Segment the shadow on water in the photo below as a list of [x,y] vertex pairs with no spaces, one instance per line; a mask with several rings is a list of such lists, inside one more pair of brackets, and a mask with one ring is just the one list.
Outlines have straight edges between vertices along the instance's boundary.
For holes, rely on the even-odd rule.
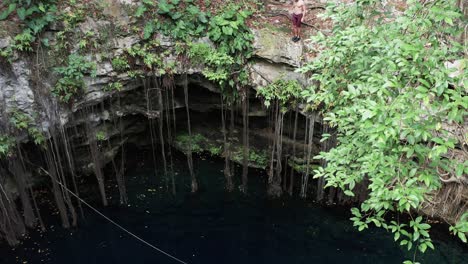
[[[190,177],[182,159],[177,165],[178,195],[174,198],[167,189],[163,177],[155,177],[152,169],[142,168],[134,170],[127,175],[130,206],[119,207],[117,189],[113,195],[109,207],[99,209],[105,214],[149,242],[189,263],[373,263],[398,263],[413,257],[413,253],[399,247],[394,243],[391,235],[379,229],[372,229],[360,233],[353,227],[346,210],[342,208],[324,208],[302,200],[291,198],[272,201],[266,198],[266,176],[260,171],[249,171],[249,193],[246,197],[238,191],[229,194],[224,191],[223,161],[200,158],[196,162],[197,174],[200,180],[200,192],[194,195],[190,194]],[[32,233],[30,238],[15,249],[10,249],[5,246],[0,247],[0,263],[100,263],[177,263],[125,234],[89,210],[79,228],[74,230],[63,230],[55,216],[50,216],[48,223],[55,221],[55,227],[49,227],[47,233]],[[422,263],[467,263],[468,249],[453,240],[434,241],[436,249],[416,258]],[[100,198],[96,195],[93,204],[97,204]]]

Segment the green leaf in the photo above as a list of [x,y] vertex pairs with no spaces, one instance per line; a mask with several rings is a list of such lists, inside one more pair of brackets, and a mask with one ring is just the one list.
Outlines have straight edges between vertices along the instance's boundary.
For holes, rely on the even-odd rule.
[[40,3],[38,8],[41,12],[45,13],[46,11],[46,10],[43,3]]
[[178,12],[176,12],[172,14],[171,17],[173,20],[177,20],[181,18],[183,16],[182,13]]
[[358,208],[352,208],[351,210],[352,214],[358,217],[362,217],[361,213],[360,213]]
[[233,30],[232,28],[227,26],[223,26],[222,29],[223,33],[230,36],[233,34]]
[[135,13],[135,17],[139,17],[138,18],[143,16],[143,15],[147,10],[146,6],[142,5],[140,5],[137,9]]
[[13,3],[9,5],[7,9],[0,13],[0,21],[4,20],[15,10],[17,5],[15,4],[17,3]]
[[17,14],[21,21],[22,20],[24,21],[26,17],[26,9],[23,7],[17,9]]
[[425,252],[427,249],[427,244],[424,243],[419,246],[419,250],[423,253],[425,253]]
[[465,234],[462,232],[458,232],[458,237],[465,243],[467,243],[467,239]]
[[155,29],[154,28],[154,24],[152,21],[147,23],[146,24],[144,28],[144,32],[143,30],[144,33],[143,38],[145,39],[149,39],[152,35]]
[[425,229],[424,230],[430,229],[431,226],[428,224],[426,223],[422,223],[424,224],[420,224],[418,227],[421,229]]
[[206,17],[205,13],[200,13],[198,16],[199,21],[202,23],[207,23],[208,21]]

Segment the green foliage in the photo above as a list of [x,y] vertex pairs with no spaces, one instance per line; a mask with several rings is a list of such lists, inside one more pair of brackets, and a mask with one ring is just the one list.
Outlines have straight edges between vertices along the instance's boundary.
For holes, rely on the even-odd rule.
[[[193,1],[189,0],[182,1],[178,0],[166,1],[168,0],[163,0],[156,3],[153,1],[142,1],[141,5],[135,11],[134,16],[138,18],[146,18],[143,30],[143,39],[150,39],[154,33],[158,31],[167,36],[170,36],[178,40],[188,41],[190,38],[199,37],[206,31],[208,24],[210,13],[202,11]],[[161,17],[162,21],[158,18]]]
[[312,87],[301,94],[315,107],[321,107],[325,121],[338,129],[338,146],[326,153],[321,153],[317,158],[328,161],[328,166],[315,171],[317,177],[325,177],[328,186],[339,187],[352,196],[354,186],[365,179],[369,181],[369,196],[359,207],[352,210],[354,224],[361,230],[367,228],[371,223],[395,233],[395,240],[409,249],[417,246],[421,252],[433,247],[429,234],[430,226],[419,217],[407,223],[388,222],[383,218],[387,212],[408,213],[418,210],[429,194],[442,186],[438,176],[440,171],[454,175],[461,162],[445,157],[454,148],[458,141],[450,132],[443,128],[442,123],[463,126],[463,118],[467,113],[468,99],[460,77],[454,77],[444,64],[448,61],[462,58],[460,44],[451,41],[451,36],[457,35],[456,21],[461,15],[454,7],[454,1],[435,1],[426,6],[417,1],[408,1],[408,8],[401,15],[386,11],[381,1],[357,1],[351,4],[329,4],[327,16],[334,20],[335,27],[331,36],[320,35],[313,40],[323,50],[317,60],[301,70],[313,74],[312,78],[320,83],[320,87]]
[[45,142],[45,137],[41,130],[35,125],[33,119],[29,116],[22,112],[18,110],[14,110],[16,111],[13,111],[11,116],[10,121],[14,127],[15,128],[20,131],[26,130],[28,134],[33,140],[34,143],[39,146],[43,145]]
[[[21,24],[24,25],[22,33],[18,34],[14,39],[14,42],[0,54],[5,57],[10,57],[13,50],[24,51],[32,51],[32,45],[33,43],[46,26],[57,19],[56,13],[57,11],[56,0],[6,0],[0,7],[5,7],[1,13],[0,11],[0,21],[6,19],[14,14],[16,14],[19,19]],[[43,40],[43,43],[48,43],[48,40]]]
[[461,217],[457,224],[456,225],[449,228],[450,232],[459,237],[459,238],[462,242],[467,243],[467,239],[466,235],[468,234],[468,212],[465,212]]
[[143,44],[145,45],[137,44],[133,45],[132,47],[126,50],[129,56],[135,59],[142,61],[147,69],[153,70],[158,69],[164,69],[164,63],[162,55],[159,51],[160,46],[158,42],[154,41],[150,42]]
[[208,148],[208,152],[209,151],[211,155],[216,156],[217,156],[221,155],[223,148],[222,146],[212,146]]
[[93,62],[88,62],[86,58],[82,56],[76,54],[72,54],[68,56],[67,66],[57,67],[54,69],[55,73],[59,74],[61,78],[57,82],[52,91],[53,94],[58,97],[60,101],[66,103],[70,101],[73,96],[77,95],[81,92],[84,87],[84,80],[83,82],[84,75],[89,73],[94,77],[96,73],[95,70],[96,66]]
[[10,16],[15,13],[22,23],[26,24],[27,28],[31,30],[34,35],[40,33],[48,24],[56,19],[55,13],[57,13],[56,0],[40,0],[42,1],[34,0],[6,0],[3,5],[9,7],[3,10],[0,14],[0,21],[6,19]]
[[225,10],[211,19],[208,31],[209,38],[219,46],[220,51],[232,55],[238,55],[236,63],[243,64],[245,58],[250,58],[252,51],[252,46],[253,36],[251,33],[249,28],[246,23],[246,19],[251,15],[251,12],[241,8],[237,5],[229,5]]
[[119,72],[123,72],[131,68],[126,58],[122,57],[116,57],[112,59],[112,66],[114,70]]
[[[136,9],[134,17],[145,18],[142,35],[143,40],[149,40],[156,31],[180,41],[185,45],[178,45],[179,53],[188,52],[192,62],[196,61],[205,65],[204,75],[209,79],[219,83],[222,87],[226,85],[233,87],[236,83],[247,84],[247,74],[242,68],[252,52],[252,43],[253,37],[246,23],[246,19],[250,16],[251,12],[237,5],[229,4],[215,16],[208,12],[201,10],[199,6],[191,0],[180,1],[176,0],[162,0],[156,4],[152,1],[145,1]],[[193,39],[202,37],[207,34],[217,47],[211,47],[205,44],[191,44]],[[157,65],[162,69],[162,65]],[[157,56],[149,56],[154,58]]]
[[98,141],[102,141],[106,140],[107,136],[105,131],[98,131],[96,134],[96,140]]
[[104,87],[104,91],[121,91],[123,88],[123,84],[121,82],[117,81],[116,82],[112,82],[108,84],[108,85]]
[[33,50],[31,45],[34,40],[35,40],[35,36],[33,36],[31,30],[29,29],[25,29],[22,33],[15,36],[14,41],[13,48],[19,51],[31,51]]
[[0,134],[0,158],[8,157],[11,153],[11,149],[14,143],[14,140],[10,137],[9,136]]
[[226,78],[228,86],[235,89],[227,90],[224,80],[220,84],[226,97],[231,97],[231,101],[236,99],[237,89],[248,84],[248,75],[244,67],[251,56],[253,52],[253,47],[252,43],[254,38],[246,22],[247,18],[253,13],[240,5],[228,4],[223,10],[211,19],[208,29],[208,37],[215,43],[218,54],[226,54],[225,58],[231,57],[234,63],[223,58],[217,59],[221,62],[226,61],[230,63],[224,62],[224,67],[231,75],[218,75],[219,71],[208,74],[208,77],[214,79]]
[[182,3],[178,0],[169,1],[163,0],[158,3],[158,14],[162,15],[170,20],[173,23],[161,23],[159,29],[163,31],[166,35],[170,35],[176,39],[183,40],[187,40],[194,37],[200,37],[205,31],[207,27],[209,18],[211,16],[208,12],[201,11],[199,7],[191,1],[183,1],[186,3]]
[[66,63],[67,57],[70,53],[73,46],[73,41],[69,41],[73,38],[79,39],[78,46],[81,50],[92,48],[96,49],[98,45],[96,40],[95,33],[91,31],[86,32],[83,36],[77,36],[75,30],[78,24],[79,23],[84,21],[86,17],[86,13],[85,8],[83,4],[75,3],[69,3],[70,5],[64,10],[60,10],[58,18],[63,24],[63,29],[55,34],[56,44],[52,47],[55,54],[55,58],[59,63],[57,64]]
[[144,76],[144,72],[140,70],[129,70],[131,71],[127,71],[127,73],[129,77],[130,78],[135,79],[140,78]]
[[264,100],[264,105],[268,108],[271,104],[271,102],[277,100],[282,108],[286,109],[290,107],[294,107],[303,100],[301,94],[303,89],[301,84],[300,84],[295,80],[284,80],[280,79],[275,81],[267,86],[259,88],[257,91],[257,95],[261,96]]
[[307,168],[307,164],[306,160],[299,158],[295,157],[291,157],[293,158],[288,159],[288,165],[294,169],[296,171],[302,173],[306,173],[307,171],[311,172],[315,170],[320,166],[316,164],[309,164],[308,171]]
[[204,150],[202,146],[207,140],[203,135],[199,134],[193,134],[191,137],[187,134],[179,134],[175,139],[175,143],[179,148],[185,152],[189,152],[190,151],[194,153],[200,153]]
[[268,156],[266,152],[267,151],[255,151],[253,148],[249,149],[249,161],[258,165],[265,168],[268,164]]
[[[268,164],[268,160],[269,160],[267,152],[264,150],[257,150],[253,148],[249,148],[249,154],[248,159],[249,163],[256,166],[260,168],[266,168]],[[236,163],[242,164],[243,162],[243,151],[242,147],[241,147],[234,150],[231,157],[233,161],[238,162]]]
[[87,31],[89,32],[84,33],[84,37],[83,35],[78,43],[78,48],[79,46],[80,50],[84,50],[88,51],[90,49],[95,50],[99,48],[99,45],[96,39],[97,39],[97,37],[95,33],[91,31]]
[[[204,43],[190,43],[187,53],[189,57],[195,65],[200,63],[206,66],[203,72],[204,76],[208,79],[216,82],[223,86],[226,82],[231,80],[230,70],[234,62],[234,58],[224,52],[215,49]],[[233,86],[232,82],[230,86]]]
[[63,22],[65,27],[64,31],[68,32],[72,30],[73,28],[77,26],[78,23],[82,22],[86,19],[87,13],[87,9],[93,3],[74,3],[70,2],[68,7],[66,11],[64,10],[60,12],[60,21],[62,21]]

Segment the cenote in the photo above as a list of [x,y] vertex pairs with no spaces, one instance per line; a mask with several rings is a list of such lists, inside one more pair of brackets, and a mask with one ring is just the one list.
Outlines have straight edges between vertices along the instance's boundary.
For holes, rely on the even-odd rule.
[[[142,163],[136,165],[127,175],[129,206],[119,206],[115,186],[108,186],[110,203],[108,207],[99,206],[99,197],[91,194],[97,191],[92,188],[87,191],[88,202],[94,205],[104,214],[150,243],[188,263],[383,263],[398,263],[413,257],[414,252],[395,245],[392,235],[380,229],[372,228],[367,232],[358,232],[349,219],[348,208],[340,207],[325,207],[311,201],[295,198],[270,199],[266,193],[266,176],[263,170],[250,170],[250,190],[247,195],[236,189],[229,193],[224,189],[223,160],[202,155],[194,160],[201,188],[197,194],[190,193],[190,177],[184,158],[180,157],[176,160],[177,185],[180,190],[174,198],[163,175],[155,175],[154,169]],[[176,262],[121,231],[102,217],[85,208],[85,217],[76,228],[66,230],[61,227],[55,213],[47,217],[47,232],[32,231],[28,239],[13,249],[3,245],[0,249],[1,263],[172,263]],[[423,255],[417,254],[416,259],[422,263],[466,263],[468,252],[465,246],[439,232],[434,237],[435,251],[429,251]],[[435,225],[434,232],[440,229]],[[241,171],[240,165],[236,170]]]
[[[338,263],[468,264],[468,134],[466,74],[466,1],[374,1],[341,1],[225,0],[72,0],[0,0],[0,263],[164,263],[221,263]],[[304,13],[292,31],[289,1]]]

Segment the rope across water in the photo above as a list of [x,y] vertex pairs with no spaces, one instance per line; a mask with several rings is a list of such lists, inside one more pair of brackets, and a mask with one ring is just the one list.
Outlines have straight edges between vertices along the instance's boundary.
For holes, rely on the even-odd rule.
[[174,260],[178,262],[183,264],[187,264],[188,263],[184,261],[160,249],[148,242],[138,236],[125,228],[114,221],[96,209],[70,190],[60,182],[56,181],[58,184],[73,196],[80,200],[80,201],[96,213],[117,227],[123,231],[141,242],[146,245],[161,253]]

